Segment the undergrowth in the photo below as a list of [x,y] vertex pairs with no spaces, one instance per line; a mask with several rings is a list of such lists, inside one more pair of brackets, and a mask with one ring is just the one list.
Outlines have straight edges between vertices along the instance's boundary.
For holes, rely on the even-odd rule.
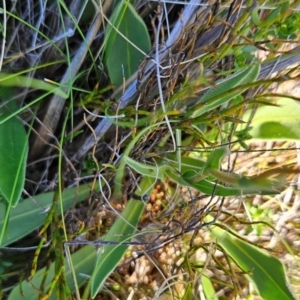
[[298,80],[299,54],[299,1],[245,1],[229,1],[204,4],[192,0],[188,3],[177,1],[61,1],[43,2],[25,4],[19,2],[3,3],[1,9],[1,33],[3,38],[0,59],[0,166],[1,209],[0,214],[0,268],[1,296],[8,299],[116,299],[255,299],[296,299],[300,276],[289,271],[299,266],[299,244],[295,243],[299,235],[298,151],[300,135],[299,128],[298,98],[295,93],[279,92],[274,88]]

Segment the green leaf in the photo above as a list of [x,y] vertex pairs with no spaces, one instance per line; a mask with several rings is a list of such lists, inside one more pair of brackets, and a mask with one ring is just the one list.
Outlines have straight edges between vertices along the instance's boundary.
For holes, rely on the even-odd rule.
[[[12,207],[16,206],[21,196],[25,181],[25,172],[28,150],[28,138],[22,122],[19,118],[14,117],[1,124],[0,125],[0,164],[1,168],[0,177],[0,193],[5,199],[5,207],[2,212],[6,211],[1,228],[0,237],[0,245],[1,245],[5,231],[6,231],[9,218],[9,214]],[[0,99],[7,100],[7,102],[5,103],[0,103],[0,121],[5,118],[18,109],[14,100],[8,100],[12,98],[12,90],[2,87],[0,90]]]
[[220,181],[228,184],[240,190],[241,195],[252,194],[275,194],[279,192],[276,189],[276,184],[267,178],[261,176],[257,176],[247,177],[239,174],[233,173],[224,172],[216,169],[209,169],[207,172],[216,178]]
[[277,7],[276,9],[270,11],[269,15],[261,22],[260,26],[263,27],[268,27],[280,19],[283,16],[280,13],[282,8],[281,7]]
[[[115,10],[111,18],[111,22],[114,26],[108,26],[105,33],[106,37],[105,49],[104,50],[106,63],[108,70],[111,82],[117,86],[121,85],[123,81],[123,72],[122,67],[123,65],[125,79],[127,79],[137,71],[140,60],[145,56],[131,44],[133,44],[142,51],[147,52],[151,47],[149,34],[143,20],[139,16],[132,5],[127,1],[121,1]],[[116,29],[120,32],[119,34]],[[124,37],[120,35],[124,35]]]
[[[44,290],[48,290],[51,283],[56,274],[55,263],[52,263],[50,267],[45,267],[38,271],[37,271],[32,280],[25,280],[20,283],[22,288],[18,285],[12,290],[7,300],[23,299],[30,300],[35,300],[40,298],[40,290],[37,289],[44,283]],[[76,278],[78,286],[81,286],[86,280],[86,276],[91,275],[94,268],[95,261],[96,257],[96,252],[94,246],[85,246],[79,250],[74,253],[71,257],[74,269],[76,274]],[[65,275],[66,279],[66,283],[72,292],[75,290],[72,275],[69,269],[67,269]],[[53,292],[49,299],[53,300],[57,300],[55,293],[55,287]],[[47,273],[45,283],[42,282],[45,274]],[[65,258],[64,263],[68,267],[68,262]],[[69,299],[73,299],[71,295]]]
[[[27,135],[21,120],[16,117],[14,117],[0,125],[0,164],[1,168],[0,177],[0,192],[5,198],[8,204],[13,207],[17,204],[20,198],[25,180],[25,171],[28,149],[28,140]],[[14,101],[9,101],[7,106],[1,104],[0,111],[0,120],[10,114],[10,113],[18,109]]]
[[300,28],[300,13],[295,13],[291,15],[286,19],[284,21],[280,26],[279,31],[279,33],[283,35],[283,36],[287,36],[292,35],[292,34],[297,32]]
[[[300,105],[295,101],[289,98],[280,98],[276,103],[281,107],[272,106],[268,106],[260,107],[256,112],[254,117],[251,122],[252,130],[249,131],[249,133],[254,139],[271,140],[300,140]],[[249,111],[245,115],[244,120],[248,120],[251,112]]]
[[[95,266],[96,257],[95,248],[91,246],[86,246],[74,253],[71,257],[76,275],[78,287],[82,285],[86,279],[85,275],[92,275],[91,281],[92,287],[92,292],[95,296],[101,288],[105,280],[115,268],[123,256],[129,246],[120,244],[130,241],[136,230],[137,223],[145,205],[143,201],[135,200],[131,199],[125,209],[109,231],[102,239],[104,241],[110,241],[113,243],[121,243],[118,245],[106,245],[99,248],[96,265]],[[48,271],[47,267],[38,271],[30,282],[26,280],[22,282],[22,292],[24,295],[24,299],[36,299],[39,291],[33,287],[40,287],[44,275],[47,271],[47,275],[44,290],[48,289],[55,275],[55,263],[52,263]],[[74,204],[74,197],[75,189],[64,190],[63,198],[64,207]],[[23,217],[27,219],[32,220],[39,216],[40,207],[37,209],[37,205],[27,199],[26,202],[31,203],[31,208],[36,211],[31,215],[29,211]],[[81,187],[77,197],[78,203],[82,198],[86,199],[90,192],[89,185]],[[42,199],[35,198],[42,206],[50,205],[53,199],[54,193],[52,192]],[[74,292],[74,284],[71,272],[67,269],[66,276],[66,281],[70,290]],[[8,300],[20,298],[20,287],[18,286],[13,289]],[[153,181],[145,179],[141,182],[141,187],[147,190]],[[12,218],[15,225],[20,224],[20,219],[16,218]],[[55,300],[55,290],[50,298]],[[43,219],[38,222],[43,223],[45,215],[41,215]],[[141,191],[136,193],[142,197],[143,192]],[[22,203],[20,203],[16,209],[20,207]],[[67,259],[64,265],[68,265]]]
[[[278,194],[278,191],[269,189],[269,188],[265,189],[265,190],[261,187],[259,191],[258,188],[243,188],[245,189],[234,187],[230,187],[224,186],[215,182],[204,179],[203,179],[198,182],[193,182],[192,180],[188,180],[185,178],[179,178],[181,179],[176,181],[184,186],[188,186],[194,188],[199,191],[208,195],[225,196],[239,196],[249,194],[257,194],[259,193],[263,195],[266,194],[268,195],[273,194]],[[174,179],[170,176],[172,180]]]
[[[144,201],[131,199],[120,216],[113,225],[109,231],[104,237],[103,240],[118,243],[118,245],[105,245],[99,249],[96,265],[91,280],[91,291],[92,297],[95,297],[102,288],[105,281],[112,272],[122,258],[129,246],[122,244],[131,240],[134,235],[140,217],[145,206]],[[155,180],[145,177],[140,184],[140,191],[137,191],[137,195],[142,197],[143,193],[149,189]]]
[[[25,199],[20,201],[16,208],[12,209],[9,216],[9,222],[1,246],[5,246],[14,242],[40,227],[44,222],[47,216],[47,213],[43,213],[42,209],[48,209],[52,204],[54,196],[54,192],[50,192],[35,196],[31,199]],[[90,184],[80,186],[79,188],[64,189],[63,194],[63,208],[66,210],[78,203],[88,198],[90,194]],[[5,208],[6,207],[5,203],[0,203],[0,228],[3,228],[6,213]],[[57,213],[60,213],[59,208]]]
[[284,1],[281,7],[281,14],[282,14],[287,11],[290,7],[290,1],[286,1],[285,3]]
[[218,297],[216,296],[216,292],[211,281],[209,277],[207,277],[204,275],[202,275],[201,280],[201,282],[206,299],[213,300],[218,300]]
[[194,106],[194,110],[191,115],[191,118],[195,118],[200,116],[207,112],[211,111],[219,106],[224,104],[233,98],[237,96],[247,89],[246,85],[237,90],[238,86],[254,82],[258,76],[260,71],[260,64],[254,63],[242,70],[243,71],[238,72],[219,82],[216,87],[211,89],[201,97],[200,101],[195,105],[204,104],[199,108]]
[[217,238],[218,244],[223,247],[228,255],[232,257],[243,270],[248,273],[245,276],[255,285],[258,292],[264,300],[272,300],[276,299],[285,300],[296,300],[296,298],[291,291],[289,287],[283,265],[278,259],[270,255],[266,252],[238,238],[226,231],[218,227],[211,227],[212,235]]
[[134,160],[128,156],[127,155],[123,157],[126,164],[127,164],[137,172],[142,175],[154,178],[160,178],[160,176],[158,176],[158,173],[159,167],[147,165],[136,161],[137,160]]
[[224,157],[225,156],[231,153],[228,148],[229,147],[220,147],[215,149],[210,153],[210,154],[206,162],[203,167],[202,172],[203,175],[207,174],[207,170],[212,169],[220,169],[221,162]]
[[69,96],[63,92],[60,88],[55,85],[46,82],[42,80],[27,77],[27,76],[18,75],[14,74],[9,74],[1,73],[0,76],[0,86],[7,87],[29,87],[31,88],[43,90],[54,93],[61,97],[65,99]]
[[[230,196],[237,196],[249,194],[277,194],[278,192],[273,186],[277,186],[267,179],[268,178],[259,181],[259,178],[254,178],[242,176],[234,173],[223,172],[218,170],[221,158],[227,154],[228,148],[219,148],[211,153],[206,163],[197,159],[189,157],[181,157],[181,175],[174,171],[178,169],[178,164],[174,154],[167,154],[168,162],[172,167],[163,169],[163,165],[159,167],[158,177],[161,178],[160,174],[165,172],[164,176],[169,176],[174,181],[181,185],[191,187],[201,192],[209,195]],[[214,177],[218,180],[231,185],[232,186],[225,186],[213,181]],[[203,174],[203,169],[205,169],[205,174]]]
[[[192,300],[196,297],[194,297],[194,293],[192,283],[186,283],[185,286],[184,292],[183,296],[178,299],[187,300]],[[166,298],[166,300],[168,299],[172,299],[171,296],[170,298]]]
[[260,22],[260,18],[258,13],[258,9],[256,8],[252,10],[251,15],[251,19],[254,24],[258,26]]

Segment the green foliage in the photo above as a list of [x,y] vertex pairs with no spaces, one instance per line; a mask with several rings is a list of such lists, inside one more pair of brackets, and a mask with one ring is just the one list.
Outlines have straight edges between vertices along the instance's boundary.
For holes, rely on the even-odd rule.
[[106,245],[100,248],[98,252],[97,259],[91,280],[91,291],[92,297],[96,297],[97,293],[103,288],[104,283],[107,278],[113,271],[120,261],[129,247],[123,244],[125,242],[130,242],[134,235],[141,215],[145,207],[145,203],[142,199],[142,196],[153,183],[153,180],[145,177],[140,185],[141,191],[137,192],[137,195],[141,197],[141,200],[130,199],[126,207],[109,231],[103,238],[104,241],[110,241],[118,245]]
[[[41,296],[40,293],[41,290],[47,291],[50,287],[53,280],[57,274],[57,270],[55,268],[55,263],[52,263],[50,267],[45,267],[39,270],[35,275],[30,281],[26,280],[22,281],[21,284],[16,286],[11,292],[8,299],[9,300],[20,299],[20,290],[22,291],[23,299],[30,300],[34,300]],[[80,286],[86,282],[86,275],[91,275],[94,267],[96,256],[95,247],[88,245],[75,252],[72,256],[72,261],[76,276],[77,285]],[[65,277],[66,279],[66,284],[69,288],[69,291],[65,290],[66,298],[64,299],[71,299],[70,291],[74,291],[75,287],[73,279],[73,274],[67,266],[69,265],[67,259],[65,259],[64,263],[66,267]],[[49,299],[53,300],[57,300],[56,293],[57,287],[55,287],[53,292],[49,298]]]
[[201,282],[206,299],[214,300],[218,300],[218,297],[216,296],[216,292],[211,281],[208,277],[203,274],[201,277]]
[[148,31],[143,21],[128,0],[122,0],[116,7],[110,20],[112,25],[108,26],[105,33],[106,39],[104,52],[105,54],[105,59],[108,69],[110,81],[118,87],[122,84],[124,76],[127,80],[131,75],[137,71],[140,60],[145,56],[142,52],[148,52],[151,46]]
[[[32,199],[25,199],[19,203],[17,207],[13,209],[10,216],[10,220],[2,246],[8,245],[20,239],[26,235],[42,226],[45,222],[55,196],[55,192],[49,192],[34,197],[36,202],[33,202]],[[85,277],[79,275],[82,273],[91,275],[95,262],[96,254],[92,246],[86,246],[81,249],[72,255],[73,270],[68,269],[65,275],[67,285],[71,291],[75,291],[75,284],[73,280],[73,274],[75,274],[77,281],[77,285],[81,285],[86,281]],[[30,281],[24,280],[21,284],[23,294],[26,299],[36,299],[39,291],[32,288],[32,284],[36,287],[44,286],[45,294],[52,285],[58,273],[57,268],[57,262],[53,262],[49,267],[45,267],[35,273],[33,277]],[[65,189],[62,195],[63,209],[66,211],[74,206],[75,202],[79,203],[87,199],[90,194],[90,185],[86,184],[76,188]],[[10,294],[9,299],[14,299],[20,295],[20,286],[16,286]],[[4,206],[2,202],[0,205],[0,220],[4,220]],[[56,299],[54,291],[49,299]],[[66,258],[63,265],[70,266]],[[60,215],[60,210],[57,206],[56,214]],[[41,211],[42,207],[48,211]],[[2,227],[1,221],[0,226]],[[66,292],[67,294],[71,292]]]
[[287,18],[280,24],[279,33],[283,36],[288,36],[291,38],[296,38],[296,36],[295,34],[299,31],[300,27],[300,13],[298,12],[291,15]]
[[[290,1],[285,1],[287,2],[278,3],[278,8],[277,6],[274,10],[270,10],[269,14],[262,21],[260,18],[258,9],[254,9],[251,16],[252,20],[255,25],[259,26],[260,30],[255,35],[255,39],[259,40],[267,35],[283,39],[287,38],[292,39],[296,39],[300,27],[299,22],[300,14],[296,11],[291,13],[290,8]],[[272,43],[268,43],[269,48],[273,48]]]
[[[17,117],[13,117],[0,125],[0,147],[1,151],[0,160],[1,169],[0,176],[0,192],[6,201],[5,204],[1,212],[6,212],[1,228],[0,239],[0,246],[2,243],[4,234],[7,229],[9,215],[12,207],[15,207],[19,201],[24,186],[25,178],[25,172],[28,149],[28,138],[21,120]],[[13,112],[17,110],[17,104],[12,100],[5,102],[5,100],[11,99],[12,92],[10,89],[4,88],[0,88],[0,98],[4,100],[0,107],[0,120],[6,118]]]
[[194,111],[191,114],[191,118],[195,118],[200,116],[207,112],[212,110],[221,105],[223,105],[233,98],[239,95],[248,88],[246,86],[239,88],[241,85],[254,82],[259,74],[260,69],[260,65],[258,63],[254,63],[249,66],[245,67],[244,66],[244,70],[237,72],[225,79],[218,82],[216,87],[211,89],[200,99],[199,103],[204,104],[200,108],[194,107]]
[[[0,136],[1,134],[0,145],[1,152],[0,161],[1,166],[0,181],[0,190],[9,205],[13,207],[18,203],[24,185],[25,175],[25,171],[28,148],[28,138],[21,120],[16,117],[14,117],[0,125]],[[9,114],[17,109],[17,107],[13,100],[6,104],[2,102],[0,113],[0,118],[2,119],[6,118]]]
[[266,252],[237,237],[225,230],[215,226],[212,230],[212,235],[217,238],[218,243],[242,270],[247,278],[252,282],[263,299],[268,300],[280,299],[291,300],[297,300],[290,289],[283,265],[280,261]]
[[[209,157],[206,162],[191,158],[181,157],[181,171],[182,175],[179,175],[177,171],[179,167],[177,160],[172,161],[169,159],[167,165],[162,161],[156,166],[143,164],[136,161],[125,155],[124,156],[124,162],[137,172],[145,176],[150,177],[164,181],[169,178],[181,185],[191,187],[201,192],[209,195],[230,196],[234,196],[259,193],[260,194],[277,194],[276,186],[266,178],[259,178],[242,176],[234,173],[230,173],[219,170],[220,166],[220,159],[226,154],[228,154],[228,149],[224,148],[220,148],[211,152]],[[219,184],[218,181],[226,183],[226,185]]]
[[[85,282],[85,278],[79,274],[91,275],[91,291],[92,295],[96,295],[102,287],[106,279],[113,271],[127,250],[128,246],[123,244],[125,242],[130,242],[135,233],[138,221],[143,210],[145,203],[141,200],[137,200],[131,199],[123,212],[105,236],[100,239],[103,241],[109,241],[113,245],[105,245],[100,247],[96,257],[94,249],[90,246],[86,246],[72,255],[71,258],[76,278],[76,285],[80,286]],[[45,218],[45,214],[41,216],[38,220],[34,220],[31,216],[37,216],[37,208],[35,204],[27,200],[26,211],[33,206],[32,212],[28,211],[23,216],[20,212],[16,212],[16,215],[12,217],[13,221],[10,228],[10,232],[15,230],[18,237],[27,233],[42,225]],[[32,288],[32,284],[37,287],[41,285],[46,268],[37,272],[29,284],[26,279],[22,284],[22,290],[27,299],[35,299],[37,292]],[[64,211],[73,205],[74,189],[65,190],[63,197]],[[45,287],[48,289],[55,275],[55,263],[53,263],[47,271]],[[53,193],[48,193],[35,198],[39,203],[44,206],[51,203],[53,197]],[[33,219],[24,230],[15,228],[22,217]],[[88,186],[84,186],[79,191],[77,200],[82,201],[88,196],[89,190]],[[138,193],[142,198],[143,193],[152,184],[151,180],[145,178],[141,184],[142,192]],[[74,284],[71,271],[67,271],[66,276],[67,286],[74,291]],[[14,299],[19,292],[19,287],[16,287],[12,292],[9,299]],[[22,211],[25,205],[20,203],[18,207]],[[13,236],[7,243],[14,242]],[[67,266],[67,259],[65,263]]]
[[256,221],[258,222],[262,220],[265,222],[263,223],[252,224],[248,226],[247,231],[246,229],[247,234],[253,231],[254,229],[256,232],[257,236],[261,236],[262,232],[263,229],[267,226],[265,223],[271,221],[271,217],[272,213],[270,209],[268,208],[260,208],[262,207],[256,205],[254,206],[247,202],[246,204],[247,208],[248,211],[251,216],[251,217],[254,222]]
[[[47,216],[47,213],[52,204],[54,196],[54,192],[48,192],[35,196],[34,201],[31,199],[24,199],[20,201],[16,207],[12,209],[9,215],[9,221],[1,246],[5,246],[19,240],[27,234],[42,226]],[[79,188],[65,189],[62,196],[63,206],[64,210],[71,208],[76,201],[78,203],[87,199],[90,193],[90,184],[80,186]],[[5,208],[6,204],[4,203],[0,203],[0,228],[4,228],[4,223],[6,218],[7,212]],[[59,214],[61,210],[57,209],[57,213]],[[43,207],[46,211],[42,212]]]
[[[207,155],[190,155],[179,147],[176,153],[165,153],[171,133],[166,131],[166,123],[171,124],[177,135],[176,146],[197,144],[213,146],[226,141],[232,142],[233,135],[238,138],[243,147],[247,148],[245,139],[282,139],[299,140],[299,104],[285,97],[278,101],[279,108],[275,106],[259,107],[250,126],[236,125],[250,117],[250,111],[244,116],[244,103],[251,103],[248,90],[264,83],[258,80],[262,66],[254,57],[253,53],[261,45],[275,51],[275,43],[264,43],[271,35],[276,38],[296,37],[299,30],[300,14],[290,11],[289,1],[282,1],[276,4],[276,8],[265,13],[257,8],[252,9],[252,1],[248,1],[246,10],[242,11],[236,24],[230,26],[230,39],[215,42],[221,44],[206,55],[202,61],[205,70],[198,79],[189,83],[187,78],[183,84],[172,77],[175,73],[178,78],[185,72],[177,52],[185,51],[185,45],[193,48],[194,35],[203,28],[195,27],[190,33],[188,28],[181,28],[180,45],[170,47],[170,56],[162,64],[162,90],[157,91],[154,83],[159,75],[147,70],[150,79],[145,85],[150,92],[147,99],[149,106],[139,103],[135,106],[123,108],[117,112],[121,118],[110,122],[129,133],[127,127],[132,128],[132,135],[121,144],[118,162],[98,163],[94,156],[87,156],[81,176],[104,170],[114,175],[112,202],[119,202],[122,196],[122,188],[129,168],[142,177],[134,194],[142,199],[130,198],[125,208],[105,235],[100,238],[98,250],[89,245],[82,248],[64,259],[62,247],[55,249],[56,261],[38,271],[29,282],[25,280],[10,293],[9,299],[20,298],[20,290],[25,299],[49,298],[71,298],[72,293],[85,284],[85,298],[94,297],[102,290],[106,281],[120,262],[133,238],[138,235],[137,228],[145,206],[143,196],[149,193],[157,180],[165,181],[169,180],[181,187],[187,186],[207,195],[226,197],[254,194],[269,195],[279,193],[279,184],[267,175],[249,177],[222,169],[223,158],[231,153],[228,147],[217,147]],[[90,195],[90,184],[64,190],[60,198],[59,191],[34,196],[34,202],[29,199],[19,201],[24,184],[28,139],[21,120],[15,116],[21,111],[15,106],[0,106],[0,166],[0,190],[4,197],[0,207],[1,247],[19,240],[27,234],[50,222],[57,222],[58,218],[50,220],[48,209],[52,209],[57,216],[76,204],[84,200]],[[112,13],[108,26],[104,28],[105,38],[103,51],[105,67],[108,71],[110,82],[118,87],[137,71],[140,61],[151,47],[150,38],[146,25],[133,6],[137,1],[121,0],[109,8]],[[212,236],[216,239],[217,244],[244,273],[248,280],[253,282],[259,294],[265,299],[296,299],[289,288],[283,266],[276,258],[234,235],[230,229],[222,225],[211,228]],[[0,87],[27,87],[46,91],[46,95],[53,93],[63,98],[68,96],[60,88],[36,79],[30,79],[20,74],[1,74]],[[98,108],[103,118],[113,116],[116,112],[112,99],[105,101],[110,85],[99,92],[95,91],[79,102],[84,106]],[[201,283],[207,299],[218,299],[212,282],[201,269]],[[143,154],[139,160],[139,148],[151,142],[158,132],[161,136],[151,155]],[[231,71],[220,72],[214,63],[223,58],[233,60]],[[252,206],[249,211],[255,221],[268,216],[269,212]],[[67,237],[60,234],[62,228],[53,226],[52,238],[62,246]],[[193,284],[188,282],[182,299],[193,299]],[[211,87],[201,98],[198,93],[206,85],[212,81]],[[73,133],[61,140],[62,144],[72,143]],[[160,107],[157,95],[162,92],[161,101],[165,101],[167,110]],[[0,276],[10,264],[4,261],[0,266]],[[185,105],[184,100],[196,97],[191,106]],[[251,225],[260,234],[263,226]],[[63,286],[56,281],[62,273]],[[95,8],[87,12],[90,21]],[[103,185],[95,189],[103,194]],[[226,9],[217,14],[217,19],[223,15]],[[63,207],[58,208],[57,197]],[[38,98],[26,105],[38,102]],[[121,285],[115,284],[116,291]],[[229,15],[225,23],[230,23]],[[162,153],[153,159],[157,152]],[[158,233],[163,234],[161,229],[157,229]],[[170,202],[170,207],[177,204]],[[59,158],[62,162],[62,151]]]
[[[251,122],[251,130],[249,130],[249,134],[255,139],[268,140],[291,140],[300,141],[300,118],[299,111],[300,105],[295,101],[289,98],[281,98],[275,103],[279,106],[263,106],[258,109],[254,117]],[[247,121],[252,111],[248,111],[244,116],[244,120]]]
[[31,78],[17,74],[9,74],[1,73],[0,76],[0,86],[5,87],[28,87],[36,89],[40,89],[46,91],[50,93],[54,93],[61,97],[65,99],[68,97],[60,88],[55,85],[45,82],[46,81]]

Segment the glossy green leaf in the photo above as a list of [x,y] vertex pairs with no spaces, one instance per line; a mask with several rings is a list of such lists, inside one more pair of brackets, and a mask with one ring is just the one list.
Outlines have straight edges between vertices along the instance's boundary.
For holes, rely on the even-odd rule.
[[[49,209],[52,204],[54,196],[54,192],[50,192],[42,194],[33,197],[33,199],[25,199],[20,201],[16,208],[12,209],[9,216],[9,222],[1,246],[5,246],[14,242],[40,227],[47,217],[47,213],[42,211]],[[70,189],[65,189],[63,192],[63,204],[64,210],[66,210],[78,203],[88,198],[90,194],[90,185],[86,184],[79,187],[80,188],[75,187]],[[3,228],[6,211],[5,207],[6,207],[5,203],[0,203],[0,228]],[[59,209],[56,213],[60,213]]]
[[[272,106],[268,106],[260,107],[256,112],[254,117],[251,122],[252,130],[249,131],[249,133],[254,139],[271,140],[300,140],[300,105],[295,101],[289,98],[281,98],[276,102],[280,107]],[[244,120],[247,120],[251,112],[248,112],[245,116]]]
[[[47,274],[43,289],[47,290],[56,274],[55,269],[55,263],[52,263],[49,269],[45,267],[38,271],[37,271],[32,280],[29,281],[25,280],[20,284],[22,288],[18,285],[12,290],[7,300],[23,299],[30,300],[34,300],[39,299],[40,296],[38,288],[41,287],[42,281],[45,274]],[[96,252],[95,247],[89,245],[82,248],[74,253],[71,257],[76,275],[77,284],[80,286],[87,280],[86,277],[91,275],[94,268],[96,257]],[[66,267],[66,271],[65,275],[66,279],[66,283],[71,291],[74,291],[74,284],[73,280],[72,275],[68,267]],[[55,289],[49,299],[56,300]],[[65,258],[65,266],[68,266],[67,260]],[[73,299],[71,295],[69,295],[69,299]],[[20,294],[22,289],[22,295]]]
[[268,27],[278,21],[282,16],[280,13],[282,8],[280,7],[275,8],[277,9],[270,10],[270,12],[268,16],[261,22],[260,26],[263,27],[263,28]]
[[[122,0],[116,8],[110,20],[113,26],[108,26],[105,33],[106,39],[105,48],[104,50],[106,63],[108,70],[111,82],[117,86],[122,85],[124,75],[126,80],[137,71],[140,61],[145,55],[138,50],[139,49],[145,52],[149,51],[151,46],[148,32],[144,22],[137,13],[130,2]],[[138,49],[134,48],[133,43]]]
[[276,258],[264,251],[238,238],[226,231],[218,227],[213,227],[211,228],[213,236],[217,238],[218,244],[221,245],[228,255],[232,257],[237,264],[246,272],[247,272],[245,276],[255,285],[258,292],[264,300],[272,300],[276,299],[285,300],[294,300],[296,299],[289,287],[288,280],[282,263]]
[[247,89],[247,87],[242,87],[239,89],[235,89],[239,86],[254,82],[258,76],[260,71],[260,64],[254,63],[249,66],[245,67],[243,70],[238,72],[219,82],[216,87],[211,89],[201,97],[197,105],[203,103],[204,105],[197,109],[194,106],[194,110],[191,115],[191,118],[195,118],[200,116],[207,112],[212,110],[219,106],[224,104],[233,98],[237,96]]

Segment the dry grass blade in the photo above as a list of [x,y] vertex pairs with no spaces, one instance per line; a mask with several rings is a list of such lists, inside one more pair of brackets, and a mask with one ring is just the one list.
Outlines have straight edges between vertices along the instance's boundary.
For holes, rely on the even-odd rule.
[[[45,116],[41,120],[44,125],[39,128],[38,133],[36,140],[31,149],[31,153],[30,158],[32,159],[38,155],[40,150],[43,149],[44,142],[43,140],[49,141],[51,137],[50,133],[55,131],[63,109],[65,104],[65,100],[58,96],[54,95],[48,104]],[[69,67],[66,71],[60,83],[63,89],[66,93],[70,94],[71,92],[69,85],[73,81],[85,58],[90,46],[94,40],[96,35],[97,34],[102,23],[102,19],[100,14],[96,14],[94,21],[91,25],[89,31],[86,36],[84,41],[82,41],[81,45],[78,49]],[[79,11],[78,8],[81,2],[76,0],[77,6],[73,2],[71,6],[75,8],[75,12]],[[110,6],[110,1],[105,1],[107,2],[103,8],[105,12]]]
[[259,75],[258,79],[261,79],[266,78],[269,76],[271,76],[276,73],[287,69],[300,62],[300,46],[298,46],[288,51],[283,55],[276,58],[277,59],[273,62],[269,62],[265,64],[263,64],[262,69]]

